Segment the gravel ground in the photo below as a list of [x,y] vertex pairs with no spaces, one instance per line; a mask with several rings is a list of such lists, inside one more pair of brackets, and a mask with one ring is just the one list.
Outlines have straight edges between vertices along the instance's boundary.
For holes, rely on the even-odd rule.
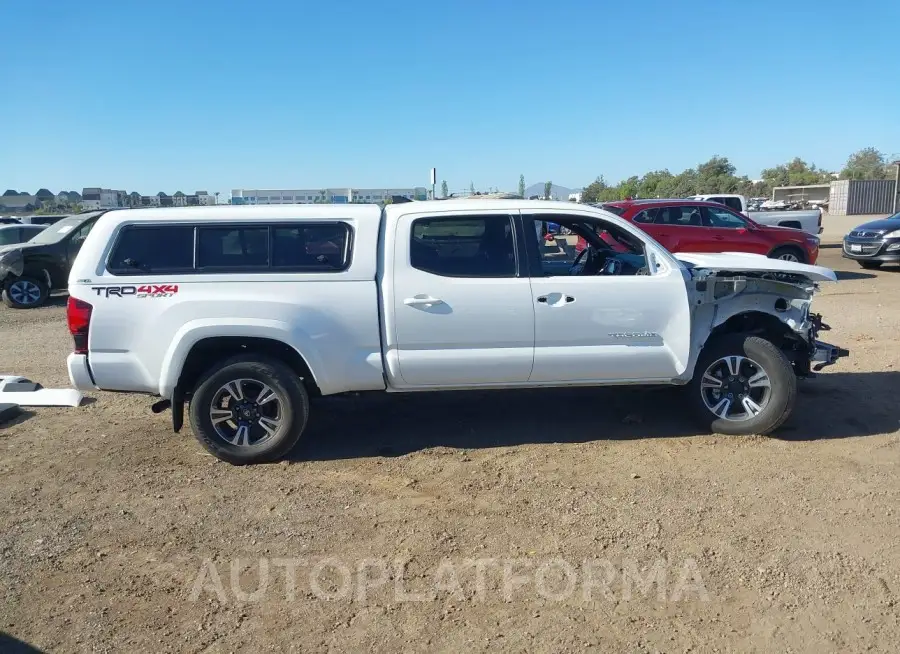
[[[865,272],[830,247],[819,262],[846,272],[813,303],[834,329],[826,338],[851,349],[852,356],[803,386],[799,406],[789,423],[773,438],[697,435],[671,391],[574,390],[333,399],[319,402],[304,445],[285,463],[239,468],[216,462],[186,433],[171,434],[168,414],[152,415],[147,398],[99,393],[79,409],[35,409],[0,433],[0,651],[15,651],[18,642],[49,652],[176,651],[577,651],[590,646],[609,651],[896,651],[900,636],[900,422],[898,350],[890,335],[900,323],[900,269]],[[71,348],[61,300],[33,312],[0,309],[0,371],[25,375],[48,386],[67,384],[63,358]]]

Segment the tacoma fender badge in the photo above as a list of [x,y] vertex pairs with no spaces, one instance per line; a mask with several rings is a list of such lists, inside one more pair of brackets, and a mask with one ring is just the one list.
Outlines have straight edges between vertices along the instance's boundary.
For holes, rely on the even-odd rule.
[[659,334],[654,332],[644,331],[642,332],[616,332],[607,334],[611,337],[622,339],[651,338],[658,338]]

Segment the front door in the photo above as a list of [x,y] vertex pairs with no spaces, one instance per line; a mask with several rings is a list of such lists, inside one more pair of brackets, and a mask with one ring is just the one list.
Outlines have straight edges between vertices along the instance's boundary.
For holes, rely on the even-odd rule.
[[640,231],[627,230],[597,218],[574,214],[535,212],[525,217],[525,233],[534,232],[528,228],[529,220],[557,222],[577,231],[580,223],[588,223],[595,232],[606,232],[601,242],[608,242],[610,236],[628,244],[631,254],[617,253],[607,245],[600,259],[618,261],[602,270],[572,268],[575,254],[563,254],[568,248],[548,242],[540,242],[530,249],[540,266],[532,268],[531,290],[535,316],[535,354],[531,382],[577,383],[590,382],[611,383],[644,380],[669,380],[685,371],[690,351],[690,309],[682,269],[670,266],[667,259],[658,256],[659,266],[646,266],[648,251]]
[[[514,217],[504,211],[409,215],[400,216],[396,224],[392,302],[394,334],[388,334],[388,367],[396,365],[403,385],[413,387],[440,387],[517,384],[526,382],[531,374],[534,349],[534,311],[527,271],[519,260],[516,245],[517,234]],[[538,238],[532,228],[531,239]]]
[[704,225],[712,236],[713,248],[703,251],[716,252],[743,252],[761,254],[768,254],[771,245],[752,228],[744,217],[736,213],[723,208],[705,206],[703,210]]

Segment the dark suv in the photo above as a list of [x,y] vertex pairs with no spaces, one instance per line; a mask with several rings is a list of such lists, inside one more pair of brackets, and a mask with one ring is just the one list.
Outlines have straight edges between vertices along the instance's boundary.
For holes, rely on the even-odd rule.
[[68,216],[47,227],[28,242],[0,247],[0,283],[4,303],[11,308],[35,308],[44,304],[52,291],[65,290],[68,286],[68,277],[72,264],[86,237],[96,221],[106,211],[91,211]]
[[900,213],[887,218],[870,222],[857,226],[844,237],[843,244],[843,257],[857,261],[861,267],[868,269],[875,269],[886,263],[900,263]]

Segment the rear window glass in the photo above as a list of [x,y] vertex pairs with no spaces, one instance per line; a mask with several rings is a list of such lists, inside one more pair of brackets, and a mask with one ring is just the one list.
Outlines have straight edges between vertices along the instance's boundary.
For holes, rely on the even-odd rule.
[[109,271],[127,274],[138,274],[142,272],[156,272],[189,271],[193,266],[193,226],[130,226],[124,228],[110,257],[108,267]]
[[347,266],[349,231],[346,225],[320,225],[272,227],[272,265],[276,268],[329,269],[342,269]]
[[107,263],[108,271],[121,275],[170,272],[195,273],[249,272],[253,273],[298,271],[333,272],[345,270],[349,266],[352,241],[350,226],[342,222],[334,223],[206,225],[129,225],[121,231]]
[[199,227],[198,232],[198,251],[197,268],[223,268],[236,269],[258,267],[268,267],[269,262],[268,249],[268,227]]

